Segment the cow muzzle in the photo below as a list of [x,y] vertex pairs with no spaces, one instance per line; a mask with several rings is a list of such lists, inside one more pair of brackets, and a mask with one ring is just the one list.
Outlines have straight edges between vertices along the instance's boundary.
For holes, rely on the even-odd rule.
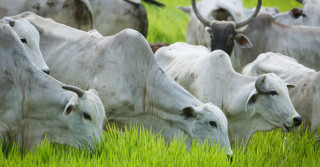
[[284,123],[283,122],[284,131],[288,132],[295,128],[296,127],[300,126],[302,124],[302,120],[301,116],[297,116],[293,117],[291,125],[287,125]]
[[48,69],[44,69],[46,70],[41,70],[48,75],[50,74],[50,70]]

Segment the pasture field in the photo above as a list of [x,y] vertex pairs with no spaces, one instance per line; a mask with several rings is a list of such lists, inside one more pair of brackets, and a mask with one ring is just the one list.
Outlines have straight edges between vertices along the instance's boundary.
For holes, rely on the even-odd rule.
[[[154,134],[147,130],[140,128],[140,133],[138,133],[138,127],[130,127],[123,132],[116,131],[115,128],[110,128],[109,132],[104,132],[102,141],[96,145],[95,151],[77,149],[67,146],[44,143],[34,150],[25,153],[16,145],[12,145],[4,142],[0,142],[0,166],[74,166],[117,166],[121,167],[128,166],[227,166],[297,166],[319,166],[320,162],[320,136],[307,132],[284,133],[280,129],[269,132],[259,132],[254,135],[248,146],[247,152],[238,147],[233,148],[233,162],[228,161],[226,154],[222,152],[213,145],[206,146],[195,143],[187,150],[182,140],[177,140],[167,143],[164,140],[159,134]],[[184,34],[185,34],[188,21],[188,15],[177,9],[176,6],[183,5],[187,6],[191,3],[187,0],[162,0],[168,7],[161,9],[146,5],[148,11],[149,23],[149,33],[147,38],[149,42],[165,42],[170,44],[179,41],[185,41]],[[282,12],[290,9],[294,6],[300,6],[293,0],[264,0],[263,6],[277,6]],[[244,0],[245,7],[251,7],[255,6],[256,0]]]

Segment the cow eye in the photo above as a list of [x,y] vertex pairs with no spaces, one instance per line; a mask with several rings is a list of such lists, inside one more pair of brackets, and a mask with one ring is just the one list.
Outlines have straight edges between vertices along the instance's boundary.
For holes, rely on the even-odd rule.
[[279,94],[275,91],[271,91],[270,93],[272,96],[277,95]]
[[306,17],[306,15],[304,13],[300,16],[305,17]]
[[23,43],[26,43],[27,45],[27,43],[26,39],[21,39],[22,44]]
[[85,113],[83,113],[83,117],[88,120],[91,121],[91,116],[89,114]]
[[213,127],[217,128],[217,125],[215,121],[209,121],[209,124]]
[[234,39],[234,36],[232,35],[228,37],[228,41],[227,41],[229,45],[233,43]]

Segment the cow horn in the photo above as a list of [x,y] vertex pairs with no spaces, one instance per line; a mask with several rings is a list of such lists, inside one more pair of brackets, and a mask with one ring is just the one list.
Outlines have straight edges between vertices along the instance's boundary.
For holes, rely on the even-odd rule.
[[98,88],[98,81],[97,77],[95,77],[91,86],[91,88],[96,90],[96,91],[100,90]]
[[261,76],[257,78],[259,79],[256,80],[255,87],[258,92],[259,93],[264,94],[268,94],[271,92],[267,90],[262,87],[262,84],[266,78],[266,76],[264,75]]
[[69,85],[63,85],[62,87],[63,89],[75,92],[79,97],[82,97],[83,96],[85,92],[79,88],[75,86]]
[[248,24],[253,21],[258,14],[260,10],[262,4],[262,0],[258,0],[258,1],[255,12],[254,11],[253,15],[250,15],[252,16],[248,18],[248,19],[241,22],[236,23],[236,27],[237,29],[242,27]]
[[192,8],[197,18],[205,25],[209,27],[211,26],[211,22],[207,19],[202,16],[198,10],[196,6],[195,0],[191,0],[192,6]]

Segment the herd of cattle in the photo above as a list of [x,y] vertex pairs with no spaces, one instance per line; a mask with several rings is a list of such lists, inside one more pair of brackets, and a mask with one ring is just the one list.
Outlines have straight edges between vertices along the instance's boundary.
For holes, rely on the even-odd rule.
[[[319,40],[317,36],[320,32],[320,12],[320,0],[303,0],[303,9],[293,8],[290,12],[279,13],[277,9],[261,7],[262,0],[258,0],[256,8],[245,9],[241,0],[203,0],[196,3],[191,0],[191,7],[178,7],[190,15],[186,37],[187,43],[180,42],[160,48],[153,54],[150,45],[146,40],[148,22],[145,9],[139,0],[39,0],[19,1],[5,0],[0,2],[0,47],[0,138],[17,141],[24,149],[33,148],[45,138],[54,143],[66,144],[76,147],[93,147],[94,143],[100,139],[107,122],[121,128],[131,124],[142,125],[156,133],[161,132],[162,136],[168,141],[179,135],[186,138],[187,147],[195,140],[200,141],[208,140],[214,143],[219,142],[222,148],[232,155],[231,145],[238,139],[246,145],[256,131],[269,131],[280,127],[285,133],[295,129],[303,123],[304,127],[316,131],[320,124],[320,75],[315,71],[320,69]],[[159,6],[164,5],[153,0],[144,0]]]

